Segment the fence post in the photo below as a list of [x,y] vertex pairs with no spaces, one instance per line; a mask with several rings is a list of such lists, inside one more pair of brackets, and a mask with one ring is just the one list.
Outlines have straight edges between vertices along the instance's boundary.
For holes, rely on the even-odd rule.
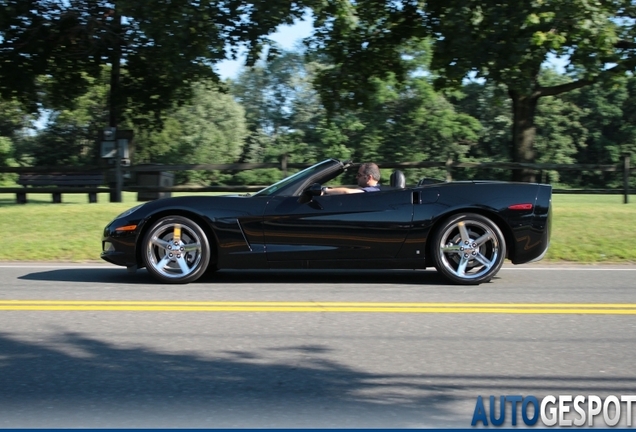
[[450,156],[447,160],[446,165],[446,180],[447,182],[451,182],[452,180],[452,168],[453,160]]
[[624,191],[624,204],[627,204],[629,200],[629,186],[630,164],[630,153],[626,152],[623,155],[623,169]]

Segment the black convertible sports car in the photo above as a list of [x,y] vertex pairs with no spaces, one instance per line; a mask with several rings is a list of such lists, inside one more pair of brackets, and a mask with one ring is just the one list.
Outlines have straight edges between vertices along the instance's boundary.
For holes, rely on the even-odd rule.
[[517,265],[541,259],[549,246],[551,219],[551,185],[482,181],[436,182],[425,179],[416,186],[405,187],[403,174],[397,170],[391,176],[391,186],[382,186],[380,192],[321,196],[321,186],[358,165],[329,158],[251,195],[175,197],[148,202],[124,212],[106,226],[103,235],[101,258],[133,270],[144,267],[158,280],[169,283],[188,283],[196,280],[206,273],[221,269],[422,269],[433,266],[450,281],[461,284],[477,284],[489,281],[500,269],[505,258]]

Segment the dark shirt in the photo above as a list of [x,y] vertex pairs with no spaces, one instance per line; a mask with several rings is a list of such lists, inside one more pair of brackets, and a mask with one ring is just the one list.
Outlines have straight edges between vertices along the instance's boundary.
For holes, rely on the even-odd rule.
[[369,186],[361,188],[364,192],[373,192],[380,191],[380,189],[379,185],[375,185],[377,186]]

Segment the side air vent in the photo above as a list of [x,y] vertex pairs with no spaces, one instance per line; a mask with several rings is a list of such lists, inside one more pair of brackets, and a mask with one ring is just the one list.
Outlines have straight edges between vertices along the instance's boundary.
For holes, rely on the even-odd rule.
[[439,188],[424,188],[424,189],[413,191],[413,195],[412,200],[413,204],[428,204],[435,203],[439,198]]

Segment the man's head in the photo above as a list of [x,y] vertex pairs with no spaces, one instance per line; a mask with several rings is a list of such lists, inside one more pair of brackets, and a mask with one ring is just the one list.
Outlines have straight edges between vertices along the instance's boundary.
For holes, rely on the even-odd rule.
[[358,172],[356,176],[358,186],[362,187],[371,186],[375,186],[379,181],[381,177],[379,167],[374,163],[364,163],[359,166]]

